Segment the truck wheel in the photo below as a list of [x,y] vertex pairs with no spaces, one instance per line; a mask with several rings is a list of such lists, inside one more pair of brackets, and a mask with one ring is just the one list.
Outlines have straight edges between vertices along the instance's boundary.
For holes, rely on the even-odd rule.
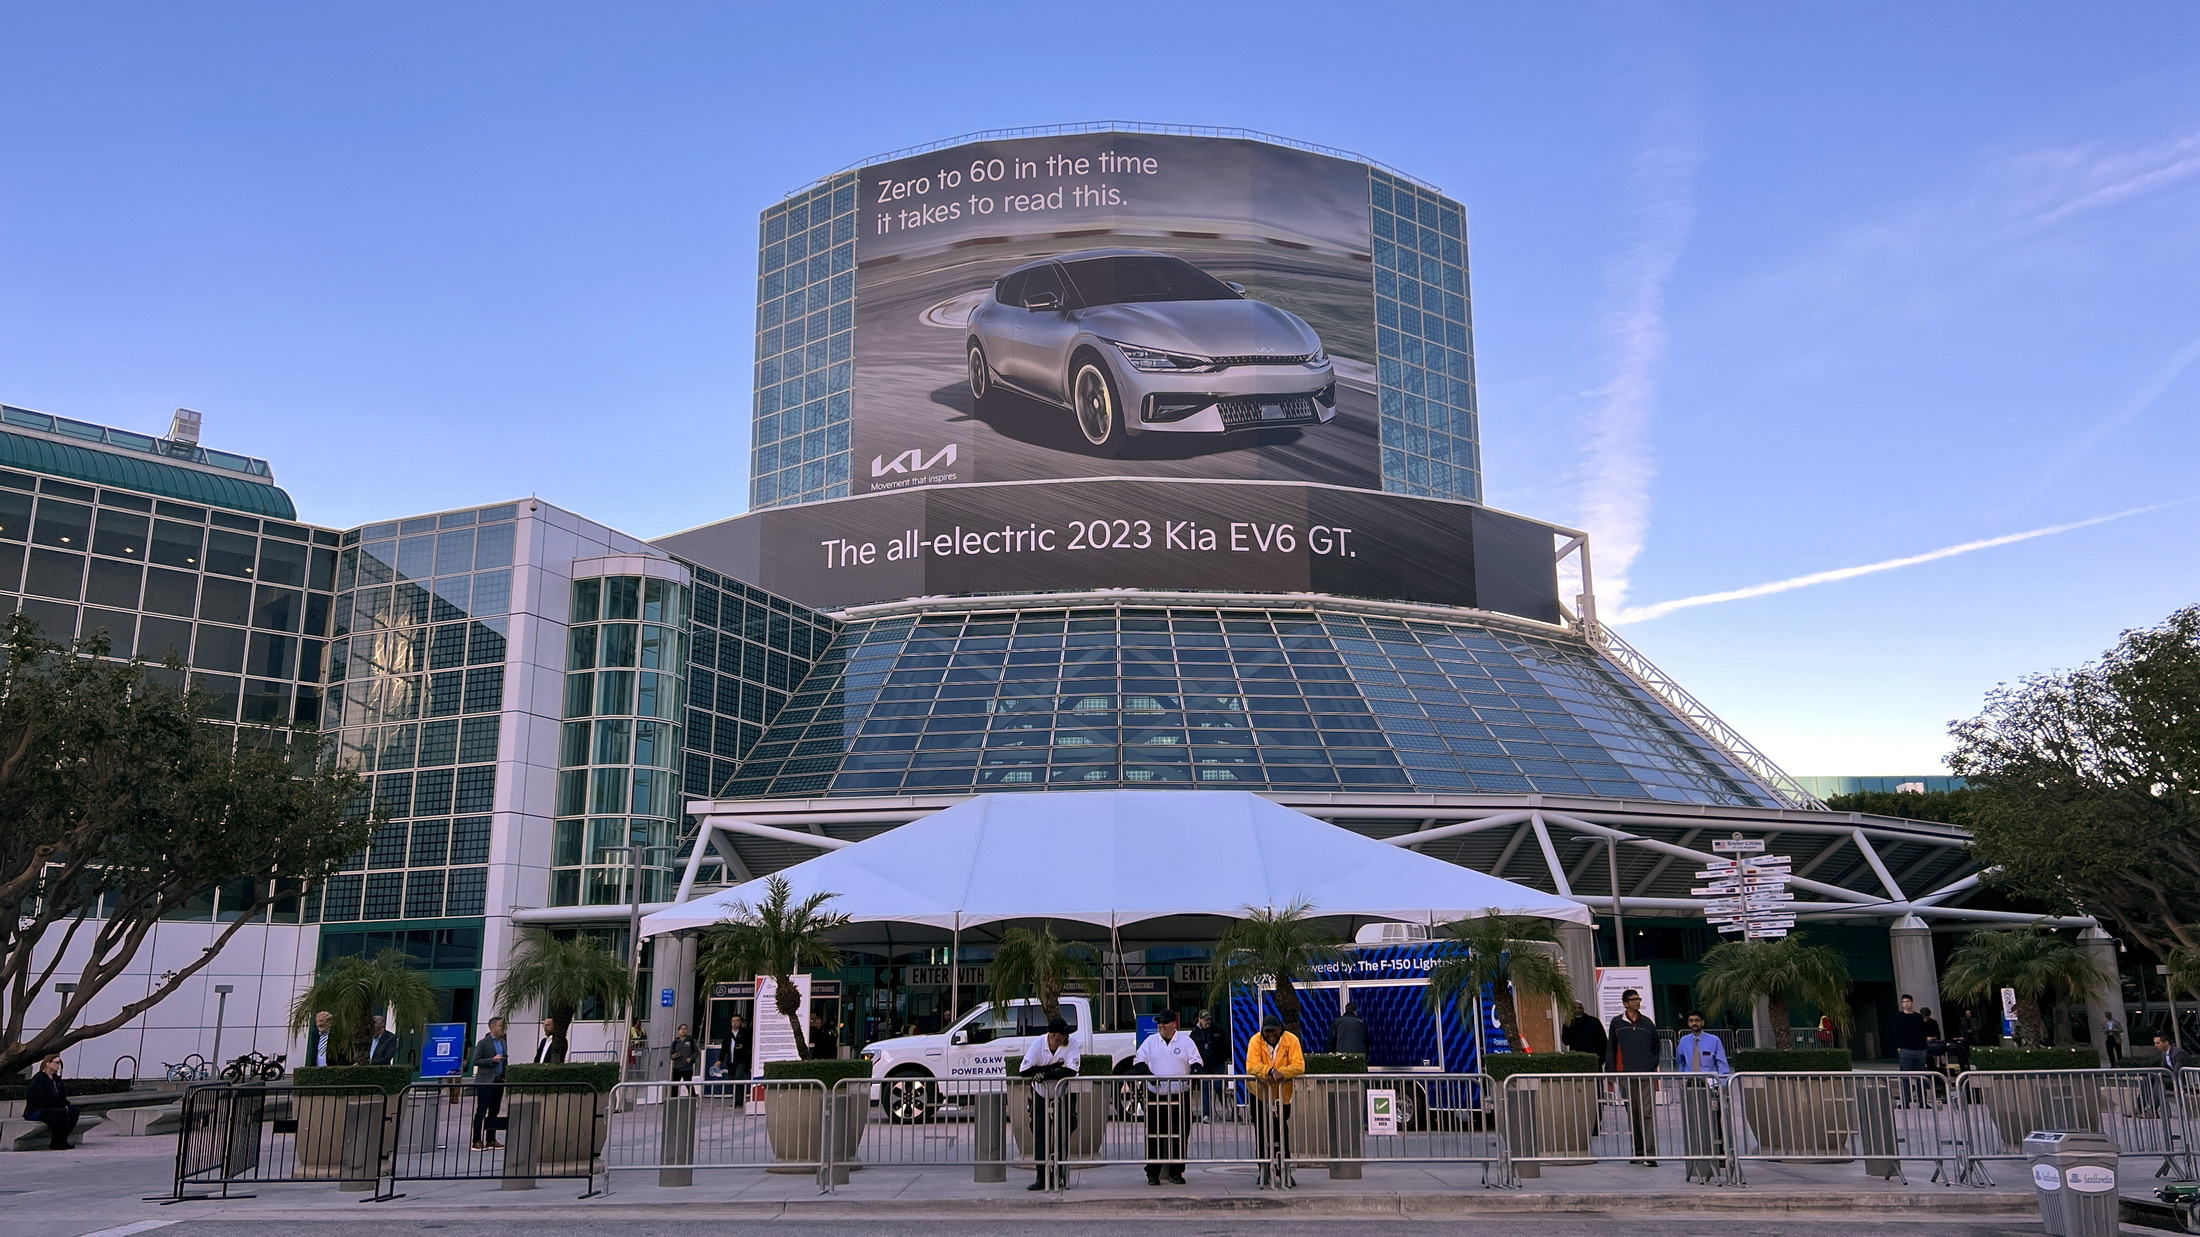
[[1429,1112],[1425,1090],[1420,1084],[1406,1083],[1398,1087],[1396,1101],[1397,1109],[1396,1120],[1400,1131],[1421,1131],[1428,1128]]
[[883,1090],[882,1109],[890,1123],[925,1123],[933,1120],[939,1106],[939,1094],[935,1081],[921,1070],[911,1070],[890,1076]]

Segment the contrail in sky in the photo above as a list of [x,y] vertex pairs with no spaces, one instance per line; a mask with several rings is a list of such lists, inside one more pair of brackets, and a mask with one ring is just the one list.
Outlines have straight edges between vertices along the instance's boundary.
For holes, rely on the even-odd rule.
[[1869,564],[1824,571],[1737,589],[1699,595],[1622,610],[1608,621],[1621,624],[1652,620],[1682,609],[1764,596],[1934,561],[1977,551],[2089,527],[2192,502],[2194,496],[2084,520],[1959,544],[1914,555]]

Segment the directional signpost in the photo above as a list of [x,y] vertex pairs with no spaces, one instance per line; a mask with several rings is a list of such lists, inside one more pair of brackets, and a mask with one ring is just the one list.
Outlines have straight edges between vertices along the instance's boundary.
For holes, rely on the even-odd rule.
[[1691,895],[1705,899],[1706,920],[1722,934],[1739,934],[1745,939],[1772,939],[1786,936],[1796,921],[1792,910],[1793,894],[1786,888],[1791,875],[1791,857],[1764,854],[1765,841],[1736,834],[1730,838],[1713,840],[1712,848],[1717,857],[1696,873],[1699,884],[1691,888]]

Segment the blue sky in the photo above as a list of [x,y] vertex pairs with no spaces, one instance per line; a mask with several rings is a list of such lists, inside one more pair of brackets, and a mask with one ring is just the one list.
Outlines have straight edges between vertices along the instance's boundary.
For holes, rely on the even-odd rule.
[[268,456],[310,519],[339,525],[532,492],[645,536],[731,514],[745,503],[756,212],[792,189],[857,158],[978,128],[1110,118],[1245,126],[1358,150],[1436,183],[1468,205],[1487,494],[1497,506],[1592,527],[1606,617],[1794,773],[1924,772],[1940,766],[1948,720],[1973,713],[1994,683],[2077,663],[2200,594],[2199,502],[1870,574],[1651,615],[1670,603],[2200,496],[2200,7],[2039,5],[1092,5],[28,4],[0,5],[9,68],[0,119],[0,401],[152,431],[180,404],[206,412],[208,444]]

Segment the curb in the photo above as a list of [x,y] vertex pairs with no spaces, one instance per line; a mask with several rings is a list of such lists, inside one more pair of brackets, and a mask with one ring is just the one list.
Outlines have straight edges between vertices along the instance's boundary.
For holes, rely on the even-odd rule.
[[[507,1223],[532,1219],[572,1219],[575,1213],[671,1219],[848,1218],[926,1218],[1213,1215],[1262,1215],[1278,1217],[1405,1217],[1652,1212],[1745,1215],[1817,1213],[1846,1215],[2015,1216],[2036,1214],[2036,1204],[2029,1194],[1954,1190],[1858,1194],[1811,1191],[1723,1191],[1716,1193],[1612,1193],[1512,1194],[1493,1191],[1468,1193],[1277,1197],[1234,1196],[1153,1198],[1117,1197],[1053,1200],[1028,1198],[858,1201],[832,1198],[746,1203],[736,1200],[689,1203],[591,1200],[557,1208],[423,1201],[417,1204],[393,1203],[382,1215],[497,1218]],[[275,1208],[224,1212],[224,1220],[326,1219],[324,1209]]]

